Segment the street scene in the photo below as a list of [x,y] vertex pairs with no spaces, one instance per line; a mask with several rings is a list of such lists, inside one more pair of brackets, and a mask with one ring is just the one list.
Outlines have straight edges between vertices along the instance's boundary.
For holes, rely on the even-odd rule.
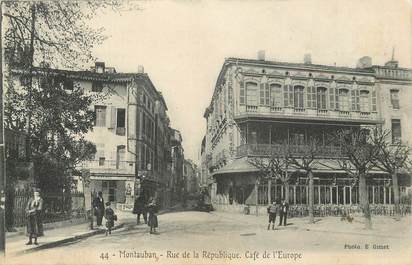
[[155,1],[103,0],[99,1],[2,1],[2,10],[2,119],[0,151],[1,228],[0,249],[7,264],[329,264],[409,264],[412,232],[412,54],[410,35],[410,3],[372,0],[354,4],[343,1],[243,1]]

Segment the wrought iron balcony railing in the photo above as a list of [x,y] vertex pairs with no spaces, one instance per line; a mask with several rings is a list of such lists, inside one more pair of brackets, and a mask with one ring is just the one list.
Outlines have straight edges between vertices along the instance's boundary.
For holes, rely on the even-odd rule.
[[[289,153],[294,156],[301,156],[306,153],[308,153],[308,146],[304,145],[290,145],[286,147],[280,144],[245,144],[237,147],[237,151],[236,153],[237,157],[254,156],[269,156],[278,154],[285,153],[287,147]],[[333,146],[331,145],[327,146],[321,145],[315,147],[315,154],[317,157],[332,158],[341,157],[342,155],[341,148],[338,146]]]

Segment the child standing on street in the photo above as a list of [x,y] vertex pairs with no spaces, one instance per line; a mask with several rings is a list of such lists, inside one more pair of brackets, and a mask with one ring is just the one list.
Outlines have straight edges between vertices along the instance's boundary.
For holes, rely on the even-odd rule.
[[106,221],[106,236],[109,234],[111,234],[111,229],[112,229],[114,225],[114,221],[118,220],[117,219],[117,217],[114,212],[110,205],[110,202],[108,202],[106,203],[105,216],[104,214]]
[[148,224],[150,228],[150,234],[155,233],[156,233],[156,229],[158,226],[158,221],[156,213],[158,211],[156,202],[154,198],[152,198],[149,203],[147,208],[149,215],[148,220]]

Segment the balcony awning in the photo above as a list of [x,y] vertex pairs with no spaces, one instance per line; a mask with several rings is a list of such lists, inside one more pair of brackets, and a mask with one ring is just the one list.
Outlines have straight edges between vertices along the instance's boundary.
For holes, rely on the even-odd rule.
[[[260,171],[256,167],[249,163],[246,157],[242,157],[244,158],[239,158],[234,160],[230,163],[226,165],[218,170],[212,173],[213,176],[236,173],[256,172]],[[314,162],[313,167],[313,173],[345,173],[345,171],[339,168],[339,165],[337,161],[332,159],[319,159]],[[368,173],[375,174],[387,174],[387,173],[377,169],[373,169]],[[291,166],[288,171],[293,172],[297,171],[297,169]],[[261,159],[267,159],[266,157]]]

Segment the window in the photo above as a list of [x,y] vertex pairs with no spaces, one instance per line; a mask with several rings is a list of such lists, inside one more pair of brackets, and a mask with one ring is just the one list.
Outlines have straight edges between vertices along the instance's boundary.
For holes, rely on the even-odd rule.
[[245,91],[244,82],[240,82],[240,95],[239,100],[240,105],[244,105],[246,102],[246,95]]
[[327,93],[327,89],[324,87],[318,87],[317,90],[317,108],[321,110],[326,110],[327,108],[327,99],[326,101]]
[[349,111],[349,103],[348,90],[346,89],[340,89],[339,92],[339,106],[341,111]]
[[271,105],[273,107],[282,107],[282,88],[280,84],[271,84],[270,87]]
[[105,157],[99,157],[99,166],[104,166],[105,162]]
[[317,107],[316,103],[317,97],[316,88],[314,87],[308,87],[307,90],[307,107],[310,108],[315,108]]
[[257,106],[257,84],[255,83],[250,82],[246,83],[246,97],[247,105],[252,106]]
[[329,91],[330,100],[329,98],[330,105],[330,109],[332,110],[335,110],[335,90],[334,88],[330,88]]
[[95,106],[95,118],[96,116],[95,125],[97,127],[105,127],[106,125],[106,106]]
[[373,112],[377,111],[377,101],[375,88],[372,88],[372,110]]
[[305,108],[304,107],[304,87],[302,86],[295,86],[294,89],[294,108],[301,109]]
[[369,91],[362,90],[361,92],[360,90],[360,111],[363,112],[370,112],[370,106],[369,95]]
[[390,90],[390,94],[391,104],[393,109],[399,109],[400,105],[399,107],[399,90]]
[[19,79],[20,79],[20,85],[23,86],[28,86],[30,83],[30,76],[25,75],[21,75]]
[[401,140],[401,124],[399,119],[392,119],[392,142],[395,143],[400,142]]
[[103,88],[103,83],[100,81],[93,81],[92,84],[92,92],[102,92]]
[[124,136],[125,134],[125,109],[121,108],[118,108],[117,111],[116,129],[116,134],[119,135]]
[[265,106],[269,106],[270,100],[270,94],[269,85],[266,83],[261,83],[260,86],[260,105]]

